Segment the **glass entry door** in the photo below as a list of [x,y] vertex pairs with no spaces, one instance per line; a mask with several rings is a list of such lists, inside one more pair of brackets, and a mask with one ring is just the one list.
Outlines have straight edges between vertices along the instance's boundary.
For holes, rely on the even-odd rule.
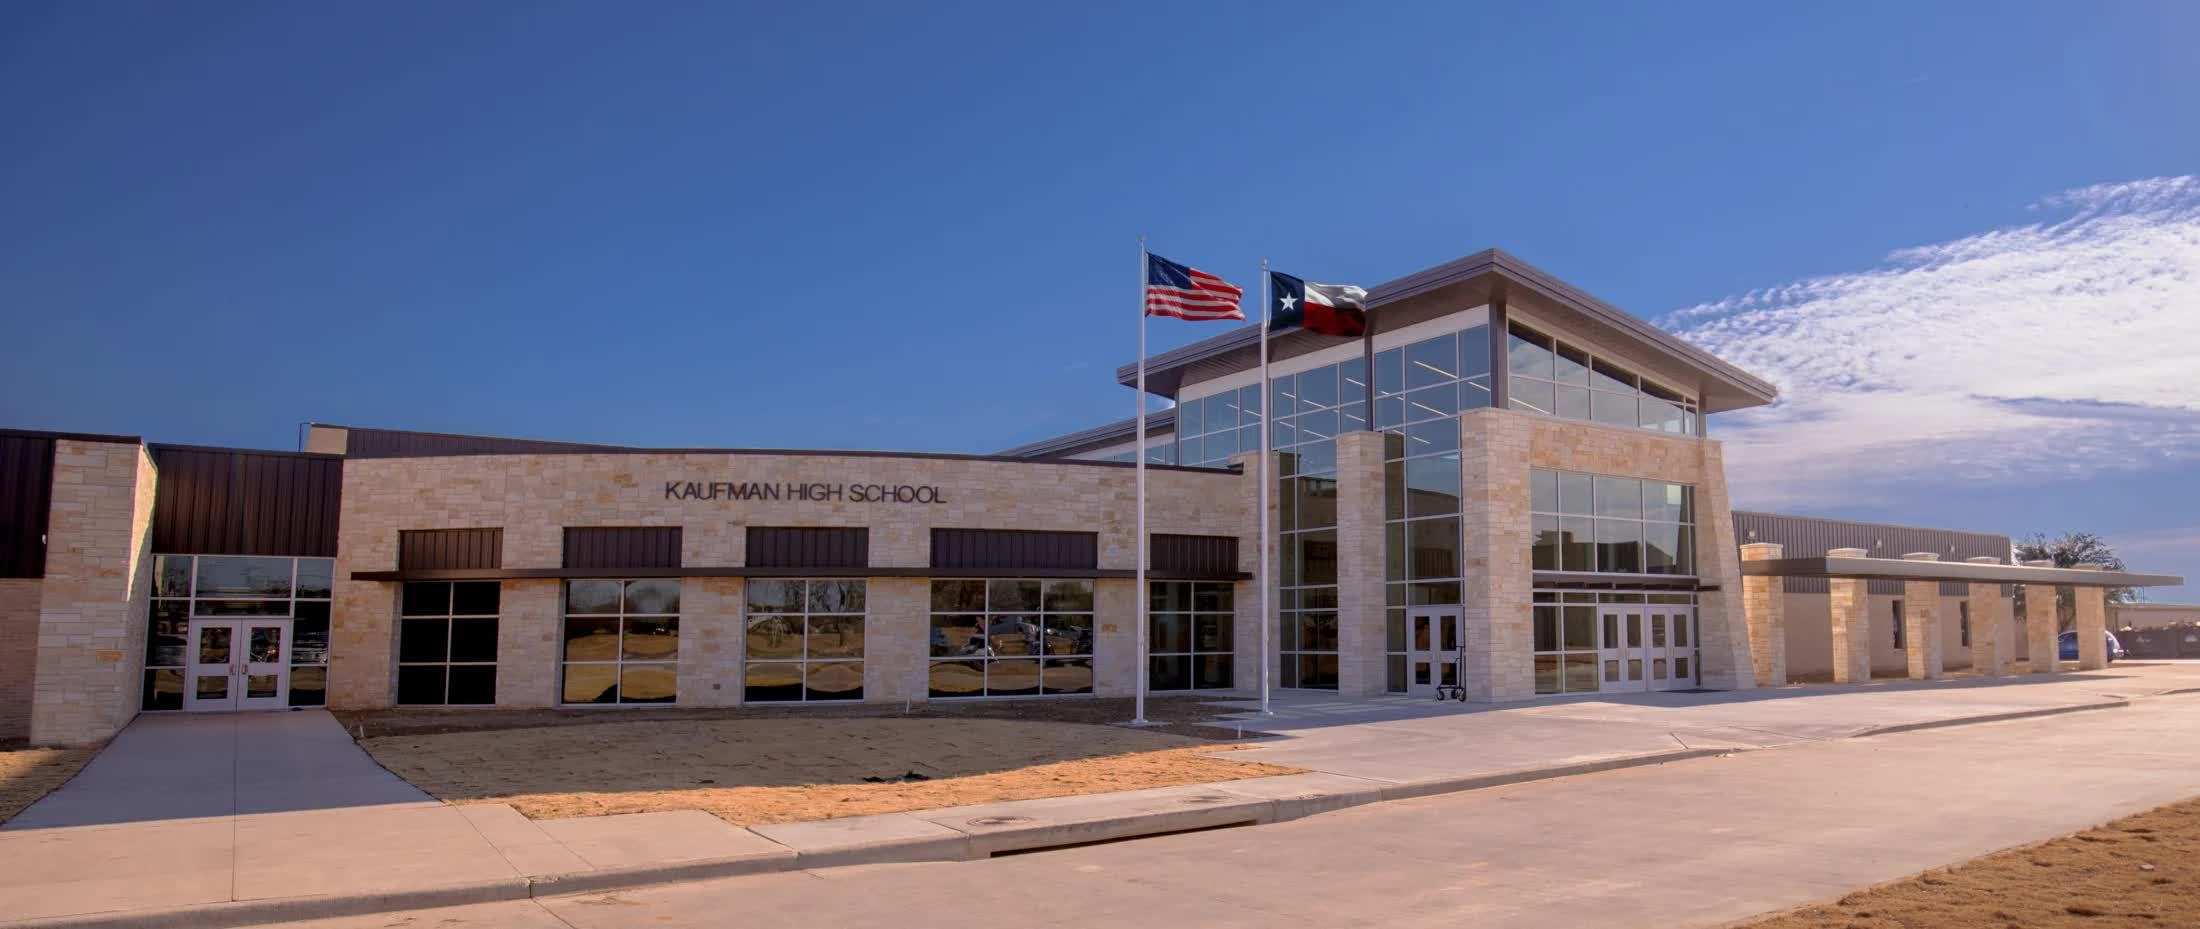
[[288,704],[290,620],[284,619],[192,619],[189,625],[187,677],[184,690],[185,710],[210,711],[283,708]]
[[1602,606],[1599,610],[1599,679],[1601,692],[1638,692],[1646,689],[1644,651],[1644,609],[1632,606]]
[[1407,691],[1409,695],[1434,696],[1439,686],[1458,686],[1461,682],[1460,657],[1463,631],[1459,606],[1417,606],[1408,612]]

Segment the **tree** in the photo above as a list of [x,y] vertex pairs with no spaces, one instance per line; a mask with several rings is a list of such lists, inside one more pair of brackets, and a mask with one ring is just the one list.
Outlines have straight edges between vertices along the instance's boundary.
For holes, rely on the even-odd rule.
[[[2081,564],[2101,564],[2112,570],[2120,571],[2126,569],[2124,563],[2109,544],[2095,533],[2071,531],[2052,538],[2043,533],[2036,533],[2013,544],[2013,556],[2019,562],[2035,560],[2050,560],[2059,568],[2071,568]],[[2060,629],[2075,628],[2075,601],[2072,589],[2058,587],[2057,610]],[[2106,599],[2112,603],[2135,602],[2140,598],[2134,587],[2107,588]],[[2029,590],[2032,585],[2019,587],[2019,596]]]

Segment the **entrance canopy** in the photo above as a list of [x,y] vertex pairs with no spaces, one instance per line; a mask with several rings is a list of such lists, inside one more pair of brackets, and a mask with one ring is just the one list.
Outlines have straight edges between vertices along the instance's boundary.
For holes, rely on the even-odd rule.
[[2119,571],[1895,558],[1828,556],[1743,560],[1741,573],[1746,576],[1878,579],[2073,586],[2078,587],[2137,587],[2180,586],[2185,580],[2180,576]]

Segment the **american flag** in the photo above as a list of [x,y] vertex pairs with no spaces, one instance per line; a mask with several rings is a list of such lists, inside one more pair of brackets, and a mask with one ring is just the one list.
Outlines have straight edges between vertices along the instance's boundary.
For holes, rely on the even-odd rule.
[[1164,316],[1193,321],[1242,320],[1246,318],[1240,308],[1242,289],[1208,273],[1182,265],[1156,255],[1148,254],[1145,294],[1145,313],[1149,316]]

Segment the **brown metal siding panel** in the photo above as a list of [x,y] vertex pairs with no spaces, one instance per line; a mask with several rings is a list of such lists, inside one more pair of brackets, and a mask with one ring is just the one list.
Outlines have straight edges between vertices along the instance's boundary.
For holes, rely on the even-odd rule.
[[627,568],[675,568],[681,566],[682,531],[680,527],[567,527],[564,531],[563,566],[568,569],[601,570]]
[[158,477],[151,537],[154,550],[163,553],[334,557],[341,486],[341,459],[322,456],[155,446],[152,450]]
[[[2006,564],[2010,551],[2010,539],[2000,535],[1743,511],[1734,511],[1735,534],[1738,543],[1775,542],[1784,545],[1783,557],[1821,557],[1834,548],[1863,548],[1869,557],[1898,558],[1912,552],[1928,551],[1939,554],[1942,561],[1963,561],[1970,557],[1990,556]],[[1825,578],[1789,578],[1784,589],[1799,593],[1823,593],[1828,590]],[[1889,580],[1869,581],[1871,594],[1898,595],[1903,592],[1904,582]],[[1942,592],[1953,597],[1967,592],[1967,584],[1943,583]]]
[[1097,566],[1097,533],[936,528],[932,530],[931,567],[959,569],[1018,569],[1022,568],[1091,569]]
[[454,528],[446,529],[400,531],[399,548],[399,570],[501,569],[502,528]]
[[868,567],[868,528],[800,527],[752,527],[747,528],[746,565],[752,567]]
[[1238,539],[1233,536],[1156,534],[1151,537],[1150,554],[1152,571],[1213,576],[1230,575],[1238,572]]
[[40,436],[0,435],[0,578],[38,578],[43,576],[55,446],[54,438]]

